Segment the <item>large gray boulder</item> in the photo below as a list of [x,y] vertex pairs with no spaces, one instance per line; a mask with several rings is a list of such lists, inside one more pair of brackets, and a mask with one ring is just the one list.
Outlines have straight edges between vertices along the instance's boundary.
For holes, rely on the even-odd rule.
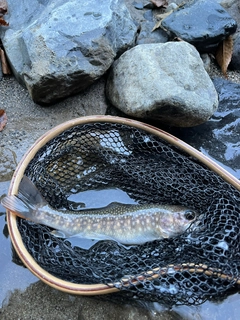
[[191,45],[186,42],[169,42],[164,44],[144,44],[136,46],[123,54],[119,59],[115,61],[112,67],[107,81],[106,94],[112,104],[126,114],[138,118],[149,118],[157,120],[173,126],[179,126],[186,127],[198,125],[208,120],[216,110],[218,105],[218,96],[214,86],[209,76],[204,68],[203,63],[197,50]]
[[48,104],[75,93],[79,92],[87,87],[104,74],[112,64],[115,57],[134,45],[137,31],[137,27],[131,18],[123,0],[106,0],[102,1],[94,0],[81,1],[77,0],[28,0],[22,1],[8,0],[9,14],[4,17],[10,23],[8,28],[1,27],[1,38],[13,71],[17,79],[27,87],[32,98],[38,104]]

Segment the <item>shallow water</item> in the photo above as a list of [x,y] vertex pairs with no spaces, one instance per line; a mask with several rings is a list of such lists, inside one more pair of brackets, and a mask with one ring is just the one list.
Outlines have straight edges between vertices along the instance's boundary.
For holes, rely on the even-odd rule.
[[[170,312],[169,310],[169,315],[171,315],[170,319],[175,320],[231,320],[235,320],[239,319],[239,314],[240,310],[239,303],[239,298],[240,298],[239,294],[231,295],[224,300],[216,302],[207,301],[203,304],[198,306],[182,306],[174,307]],[[158,315],[164,312],[163,307],[157,303],[153,303],[150,307],[156,319]]]
[[205,124],[190,128],[176,128],[171,130],[172,133],[214,160],[237,178],[240,179],[240,85],[220,78],[217,78],[213,81],[219,95],[219,105],[218,109],[212,117]]
[[[20,263],[20,265],[16,263],[20,260],[15,258],[15,254],[12,248],[7,226],[6,219],[5,211],[4,207],[0,204],[0,228],[2,231],[0,234],[0,241],[1,245],[0,256],[0,279],[1,283],[0,290],[0,307],[8,302],[8,298],[13,290],[18,289],[23,290],[30,284],[38,280],[34,275]],[[4,182],[0,182],[0,199],[7,194],[8,189],[10,181],[6,181]]]
[[137,204],[137,202],[133,199],[124,191],[118,188],[109,188],[105,189],[93,190],[89,190],[82,192],[74,193],[70,195],[67,199],[71,210],[75,211],[83,209],[93,209],[101,207],[105,207],[109,205],[114,202],[117,202],[127,204]]

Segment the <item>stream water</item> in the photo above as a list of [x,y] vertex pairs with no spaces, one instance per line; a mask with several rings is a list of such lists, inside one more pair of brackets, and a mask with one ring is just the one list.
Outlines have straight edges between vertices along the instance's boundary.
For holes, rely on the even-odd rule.
[[[0,307],[8,302],[8,298],[13,290],[16,289],[24,290],[28,285],[37,280],[35,276],[29,272],[30,271],[21,265],[17,264],[19,260],[14,258],[14,256],[6,222],[5,210],[0,203],[0,228],[2,231],[0,234],[0,241],[1,245],[0,256],[0,279],[1,283],[0,290]],[[10,181],[5,181],[0,183],[0,199],[7,194],[8,189]]]

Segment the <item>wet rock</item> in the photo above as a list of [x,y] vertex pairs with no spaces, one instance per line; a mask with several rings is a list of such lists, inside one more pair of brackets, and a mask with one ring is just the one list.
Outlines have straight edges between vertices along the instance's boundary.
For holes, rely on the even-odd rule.
[[239,27],[240,17],[239,18],[240,5],[239,0],[214,0],[218,3],[223,7],[224,7],[229,14],[236,20],[238,25],[238,30],[240,26]]
[[156,23],[153,17],[153,12],[152,10],[148,10],[144,12],[143,17],[146,19],[141,22],[140,27],[140,31],[136,41],[136,44],[158,43],[164,43],[168,41],[169,37],[166,31],[160,29],[153,31],[152,31]]
[[153,3],[149,3],[148,1],[142,0],[142,2],[132,2],[132,0],[125,0],[131,15],[135,22],[139,27],[137,36],[136,40],[136,44],[155,43],[164,43],[168,41],[169,37],[166,31],[159,29],[153,32],[152,31],[155,25],[156,21],[154,17],[154,10],[148,8],[154,8]]
[[170,31],[173,36],[178,37],[192,44],[201,52],[207,52],[213,50],[219,42],[229,35],[234,33],[236,31],[237,25],[236,21],[231,17],[225,9],[214,0],[191,0],[163,20],[162,25],[165,28]]
[[154,28],[155,23],[147,21],[146,21],[141,24],[141,30],[139,35],[137,38],[136,44],[140,44],[157,43],[163,43],[167,42],[169,38],[167,34],[164,30],[156,30],[152,32],[153,26]]
[[116,55],[121,53],[135,44],[137,27],[131,18],[123,0],[108,0],[104,1],[90,0],[80,4],[78,0],[67,1],[63,0],[39,1],[35,0],[31,1],[18,2],[14,0],[8,0],[9,14],[6,18],[10,26],[1,31],[1,38],[13,71],[17,79],[27,87],[34,102],[41,104],[52,103],[60,99],[83,90],[104,74],[111,65]]
[[181,128],[178,132],[174,131],[172,133],[210,157],[216,160],[230,172],[240,180],[240,85],[221,78],[215,78],[213,82],[219,95],[219,105],[218,109],[214,114],[209,121],[199,126],[192,128]]
[[234,70],[240,70],[240,31],[237,36],[236,36],[234,40],[234,44],[232,58],[230,65],[230,69],[231,68]]
[[164,44],[145,44],[136,46],[123,54],[113,65],[107,81],[106,92],[107,96],[112,104],[126,114],[134,117],[156,119],[162,122],[175,126],[194,126],[207,121],[217,108],[218,102],[217,94],[213,84],[204,68],[203,63],[196,49],[191,45],[185,42],[169,42]]

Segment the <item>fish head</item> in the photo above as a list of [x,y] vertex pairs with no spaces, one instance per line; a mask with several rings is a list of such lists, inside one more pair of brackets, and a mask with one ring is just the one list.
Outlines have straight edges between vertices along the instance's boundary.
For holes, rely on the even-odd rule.
[[190,225],[195,221],[197,217],[197,213],[195,210],[191,209],[183,209],[178,211],[173,214],[173,223],[175,232],[178,234],[182,233],[189,228]]
[[196,220],[197,216],[197,212],[194,210],[179,206],[179,207],[175,206],[173,211],[168,213],[165,217],[161,227],[163,235],[163,236],[167,238],[175,236],[180,234],[187,230],[192,223]]

